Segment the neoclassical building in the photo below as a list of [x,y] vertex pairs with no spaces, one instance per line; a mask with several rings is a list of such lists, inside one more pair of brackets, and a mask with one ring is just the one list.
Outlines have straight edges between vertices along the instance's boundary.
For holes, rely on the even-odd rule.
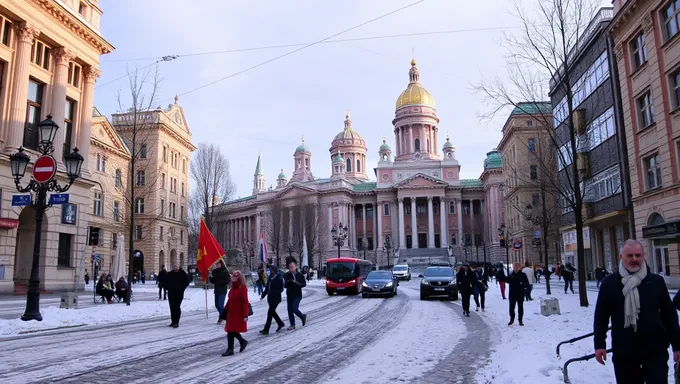
[[[497,151],[487,153],[484,171],[479,179],[459,179],[461,166],[455,156],[455,147],[448,137],[443,144],[439,143],[440,122],[433,97],[421,84],[416,61],[412,60],[406,89],[398,96],[392,123],[394,127],[394,150],[385,139],[378,149],[379,161],[370,178],[366,168],[367,143],[354,128],[349,114],[345,115],[344,128],[332,139],[329,152],[332,167],[329,178],[316,178],[311,173],[312,151],[303,141],[293,154],[294,166],[290,180],[281,169],[275,188],[266,189],[259,156],[254,176],[252,196],[220,204],[217,208],[216,226],[213,230],[225,249],[242,249],[246,255],[257,253],[258,241],[263,233],[268,245],[270,259],[276,261],[276,256],[299,255],[303,237],[306,241],[313,268],[321,267],[326,259],[339,255],[366,258],[382,265],[388,264],[388,243],[390,264],[407,259],[411,264],[425,263],[434,257],[473,261],[480,260],[497,261],[504,253],[499,249],[497,228],[502,222],[502,198],[499,186],[503,183],[501,154]],[[348,228],[348,238],[338,250],[330,230],[340,224]]]

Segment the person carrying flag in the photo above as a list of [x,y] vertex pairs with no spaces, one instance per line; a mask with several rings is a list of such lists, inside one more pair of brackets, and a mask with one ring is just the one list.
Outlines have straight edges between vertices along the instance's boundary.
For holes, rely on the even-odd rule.
[[[201,218],[199,232],[197,258],[197,268],[200,273],[202,281],[205,285],[210,275],[210,268],[220,260],[220,267],[216,268],[217,274],[214,273],[210,280],[215,286],[215,305],[220,313],[218,324],[221,322],[223,307],[229,281],[229,275],[223,262],[221,261],[225,254],[222,248],[208,228],[203,218]],[[207,315],[207,304],[206,306],[206,317]],[[207,290],[206,292],[206,302],[207,300]]]

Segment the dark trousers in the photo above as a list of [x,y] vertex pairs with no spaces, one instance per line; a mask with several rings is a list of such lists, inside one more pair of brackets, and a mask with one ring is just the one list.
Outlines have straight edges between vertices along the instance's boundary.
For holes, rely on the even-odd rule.
[[240,345],[243,345],[244,341],[243,337],[237,332],[228,332],[227,334],[228,346],[228,350],[233,350],[234,346],[234,339],[238,339]]
[[664,384],[668,384],[668,362],[669,356],[667,350],[662,350],[648,356],[635,358],[618,358],[614,354],[612,358],[615,374],[617,384],[641,384],[645,383]]
[[171,316],[171,324],[178,324],[181,316],[181,304],[183,300],[183,293],[181,292],[179,293],[171,293],[167,296],[169,296],[169,304]]
[[524,301],[523,298],[516,298],[511,296],[510,298],[509,296],[509,313],[511,321],[514,321],[515,317],[515,307],[517,304],[518,310],[518,319],[521,323],[523,321],[523,317],[524,313],[523,304]]
[[565,278],[564,283],[564,292],[567,293],[567,289],[569,288],[570,289],[572,293],[574,293],[573,284],[573,280],[566,280]]
[[304,316],[299,309],[300,302],[302,297],[295,297],[287,296],[287,307],[289,320],[291,326],[295,326],[295,314],[302,319]]
[[483,287],[479,286],[480,287],[475,287],[473,295],[474,295],[474,299],[475,303],[478,308],[480,307],[480,298],[481,300],[481,308],[484,309],[485,307],[485,290]]
[[599,288],[603,279],[601,278],[599,279],[597,279],[597,288]]
[[277,315],[276,309],[279,304],[280,303],[269,303],[269,306],[267,314],[266,322],[264,328],[264,330],[268,332],[271,326],[272,320],[273,319],[274,319],[279,327],[283,327],[285,324],[281,319],[278,314]]
[[219,318],[222,319],[223,317],[223,313],[225,302],[226,297],[226,293],[222,294],[216,294],[214,295],[215,301],[215,306],[219,314]]
[[525,300],[528,300],[526,301],[532,300],[531,295],[532,290],[533,288],[533,284],[529,284],[525,289]]
[[462,291],[464,292],[461,292],[462,305],[464,312],[465,313],[469,313],[470,307],[470,300],[471,292],[467,291]]
[[163,291],[163,299],[166,300],[167,300],[167,289],[163,288],[164,287],[159,286],[158,297],[159,295],[159,301],[161,298],[161,294]]

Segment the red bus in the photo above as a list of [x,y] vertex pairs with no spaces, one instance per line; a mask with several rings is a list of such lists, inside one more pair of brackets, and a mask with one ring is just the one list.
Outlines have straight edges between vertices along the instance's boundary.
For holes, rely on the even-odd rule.
[[370,261],[353,258],[335,258],[327,260],[326,271],[326,288],[328,295],[332,295],[336,293],[341,293],[358,294],[361,292],[362,282],[370,271],[374,269],[374,264]]

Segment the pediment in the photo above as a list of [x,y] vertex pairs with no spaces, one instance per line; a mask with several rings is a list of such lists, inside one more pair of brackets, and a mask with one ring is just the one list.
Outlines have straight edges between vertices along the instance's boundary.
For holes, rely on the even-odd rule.
[[105,116],[97,116],[93,118],[91,134],[92,135],[91,140],[96,144],[107,148],[108,149],[117,151],[129,155],[129,151],[127,147]]
[[174,123],[176,127],[178,127],[180,131],[185,132],[189,132],[189,128],[185,117],[183,112],[183,108],[176,104],[171,104],[167,110],[163,111],[168,119]]
[[280,199],[287,199],[304,198],[308,197],[316,192],[314,189],[298,185],[292,185],[287,187],[276,195],[275,198]]
[[407,179],[400,182],[395,186],[398,188],[443,188],[449,185],[448,184],[436,178],[420,173],[419,173],[412,176]]

